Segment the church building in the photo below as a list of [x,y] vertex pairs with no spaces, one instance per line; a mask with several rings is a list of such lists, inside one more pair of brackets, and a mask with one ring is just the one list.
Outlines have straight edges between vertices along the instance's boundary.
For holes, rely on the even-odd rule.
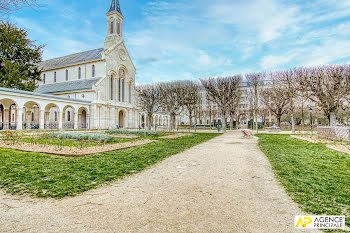
[[123,34],[123,15],[120,7],[119,0],[112,0],[110,8],[107,13],[107,33],[103,48],[99,48],[66,56],[44,61],[39,66],[42,71],[42,80],[37,89],[33,92],[20,91],[6,88],[0,88],[0,129],[96,129],[119,128],[138,128],[143,118],[137,106],[137,100],[135,86],[135,79],[136,69],[124,43]]

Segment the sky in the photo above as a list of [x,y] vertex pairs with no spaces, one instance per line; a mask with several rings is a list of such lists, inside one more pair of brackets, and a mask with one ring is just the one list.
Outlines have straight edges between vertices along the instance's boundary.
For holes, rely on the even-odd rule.
[[[295,0],[291,1],[275,0],[120,0],[121,9],[125,18],[123,27],[126,46],[137,69],[136,83],[145,83],[189,79],[193,80],[216,76],[225,76],[255,72],[279,70],[303,66],[314,66],[327,64],[350,63],[350,0]],[[47,0],[43,1],[39,0],[38,7],[24,9],[11,16],[8,20],[29,31],[29,37],[37,43],[45,45],[43,56],[44,60],[83,51],[102,47],[107,31],[106,13],[112,0]]]

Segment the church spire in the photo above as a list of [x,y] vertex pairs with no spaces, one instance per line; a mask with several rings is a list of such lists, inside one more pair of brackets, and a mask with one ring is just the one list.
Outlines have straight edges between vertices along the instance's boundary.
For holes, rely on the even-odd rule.
[[120,6],[119,0],[112,0],[110,8],[108,12],[107,13],[107,14],[113,12],[118,12],[121,16],[122,14]]

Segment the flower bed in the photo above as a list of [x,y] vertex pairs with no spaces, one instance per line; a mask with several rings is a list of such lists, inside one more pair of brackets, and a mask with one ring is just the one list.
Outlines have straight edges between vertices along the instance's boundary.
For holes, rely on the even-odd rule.
[[107,130],[106,133],[111,134],[127,134],[136,135],[153,136],[157,136],[159,133],[155,131],[145,130],[135,131],[131,130],[119,129],[110,129],[112,130]]
[[30,152],[39,152],[49,154],[59,155],[71,157],[78,157],[105,152],[112,151],[129,148],[147,144],[148,144],[154,141],[150,140],[140,140],[138,141],[128,142],[115,144],[95,146],[83,148],[60,146],[49,145],[35,144],[20,142],[14,143],[11,141],[0,141],[0,148],[14,149],[16,150]]
[[114,136],[106,134],[100,134],[73,132],[53,132],[45,134],[42,136],[46,136],[50,138],[65,139],[85,140],[93,141],[97,141],[106,142],[114,140],[115,138]]

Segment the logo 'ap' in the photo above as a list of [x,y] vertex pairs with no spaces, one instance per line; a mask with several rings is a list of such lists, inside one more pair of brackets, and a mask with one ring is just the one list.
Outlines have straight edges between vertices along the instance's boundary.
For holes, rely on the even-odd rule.
[[299,219],[296,226],[298,228],[300,225],[301,224],[304,229],[307,225],[312,223],[312,218],[310,217],[305,217],[302,219],[303,218],[299,218]]

